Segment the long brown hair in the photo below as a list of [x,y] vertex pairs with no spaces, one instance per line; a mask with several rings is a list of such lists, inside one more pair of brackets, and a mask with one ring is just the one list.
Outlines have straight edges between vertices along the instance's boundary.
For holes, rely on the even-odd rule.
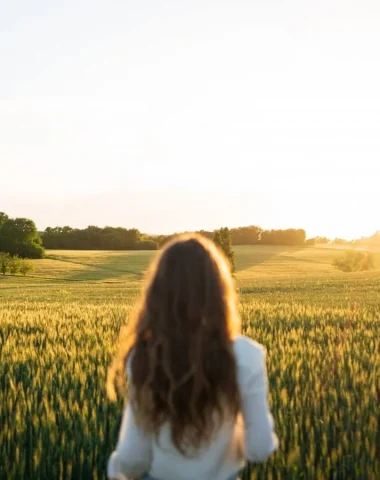
[[240,408],[240,402],[233,351],[232,339],[240,330],[240,318],[237,311],[235,291],[228,262],[220,250],[208,238],[193,234],[178,236],[166,246],[151,267],[146,285],[139,305],[129,322],[129,333],[109,371],[108,388],[111,397],[114,392],[115,379],[124,377],[126,362],[130,362],[131,373],[130,384],[130,400],[140,427],[149,434],[157,435],[165,422],[170,425],[173,444],[183,453],[207,443],[226,418],[235,418]]

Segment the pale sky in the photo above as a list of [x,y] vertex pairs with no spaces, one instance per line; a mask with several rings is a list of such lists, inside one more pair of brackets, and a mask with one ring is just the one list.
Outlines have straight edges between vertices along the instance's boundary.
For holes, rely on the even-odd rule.
[[371,234],[380,227],[379,179],[380,175],[380,1],[376,0],[260,1],[220,0],[138,0],[100,1],[15,0],[0,2],[0,211],[34,219],[40,229],[58,225],[84,227],[90,224],[136,227],[145,232],[156,233],[256,224],[266,228],[306,228],[308,236],[319,235],[354,237]]

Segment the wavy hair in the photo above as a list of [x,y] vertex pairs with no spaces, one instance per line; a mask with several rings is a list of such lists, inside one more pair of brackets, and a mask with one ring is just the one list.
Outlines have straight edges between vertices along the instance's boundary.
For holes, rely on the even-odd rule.
[[240,318],[237,311],[235,290],[228,261],[214,243],[203,236],[193,234],[178,236],[165,247],[150,268],[147,284],[143,291],[138,307],[128,322],[128,333],[110,369],[107,382],[109,395],[115,397],[115,380],[122,386],[126,362],[130,363],[130,393],[129,398],[139,425],[146,433],[157,436],[163,424],[170,424],[172,443],[184,454],[210,441],[212,436],[226,419],[235,419],[240,409],[240,402],[232,340],[240,330]]

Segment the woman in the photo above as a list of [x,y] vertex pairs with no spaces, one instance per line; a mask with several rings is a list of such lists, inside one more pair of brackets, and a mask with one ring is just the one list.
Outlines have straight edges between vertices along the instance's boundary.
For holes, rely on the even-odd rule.
[[116,448],[108,462],[108,478],[121,480],[133,478],[164,480],[235,480],[246,459],[255,462],[264,461],[277,447],[277,438],[273,430],[273,421],[268,407],[265,350],[260,344],[240,335],[240,318],[237,310],[235,293],[229,265],[223,255],[212,242],[198,235],[179,236],[167,245],[151,268],[149,279],[137,312],[129,323],[130,331],[128,342],[121,350],[110,371],[108,386],[111,390],[118,373],[123,376],[125,364],[129,381],[129,403],[125,410]]

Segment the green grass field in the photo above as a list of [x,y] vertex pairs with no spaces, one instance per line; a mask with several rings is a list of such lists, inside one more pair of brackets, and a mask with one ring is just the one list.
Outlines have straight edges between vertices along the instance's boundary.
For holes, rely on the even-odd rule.
[[[330,265],[339,248],[327,247],[314,248],[266,247],[236,247],[236,281],[240,294],[244,333],[264,344],[268,351],[268,373],[271,391],[271,403],[280,440],[280,449],[270,460],[246,473],[246,478],[323,478],[380,479],[380,429],[378,408],[380,395],[380,252],[375,252],[377,270],[365,273],[341,273]],[[35,261],[33,277],[0,277],[0,479],[103,479],[107,457],[115,445],[120,418],[122,403],[113,404],[106,399],[104,384],[107,366],[114,350],[119,330],[136,300],[152,252],[116,252],[48,251],[47,258]]]

